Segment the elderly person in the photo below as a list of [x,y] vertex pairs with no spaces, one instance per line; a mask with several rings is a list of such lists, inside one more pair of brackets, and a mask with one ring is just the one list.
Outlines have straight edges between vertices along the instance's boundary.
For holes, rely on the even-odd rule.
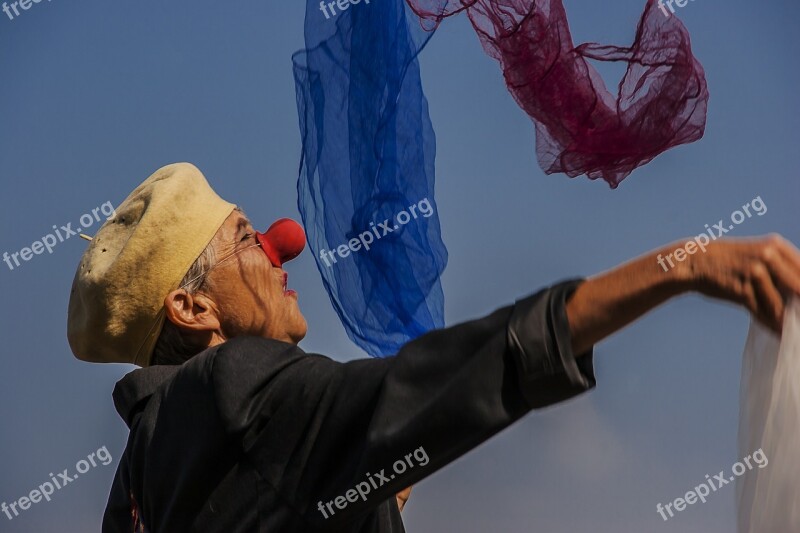
[[762,321],[778,331],[787,297],[800,291],[800,253],[780,237],[712,242],[704,254],[694,254],[665,273],[656,260],[676,247],[665,247],[591,279],[563,281],[479,319],[431,332],[405,345],[395,357],[339,362],[298,348],[307,326],[281,264],[300,252],[297,243],[279,229],[259,234],[242,211],[217,196],[198,169],[186,163],[163,167],[135,189],[93,238],[77,270],[69,304],[68,337],[75,356],[86,361],[132,363],[142,366],[119,381],[112,397],[131,433],[115,477],[103,522],[103,532],[371,532],[404,532],[400,511],[411,486],[472,449],[529,412],[573,397],[593,387],[592,345],[673,296],[694,291],[741,304]]

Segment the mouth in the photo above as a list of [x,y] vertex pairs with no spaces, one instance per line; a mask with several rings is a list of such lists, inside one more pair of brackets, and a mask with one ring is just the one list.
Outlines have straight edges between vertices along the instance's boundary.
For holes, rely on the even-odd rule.
[[288,274],[284,272],[283,281],[283,285],[282,287],[284,296],[292,296],[296,297],[297,294],[295,290],[288,289]]

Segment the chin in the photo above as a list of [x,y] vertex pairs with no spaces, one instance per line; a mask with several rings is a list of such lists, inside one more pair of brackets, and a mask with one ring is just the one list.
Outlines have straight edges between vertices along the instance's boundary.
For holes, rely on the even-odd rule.
[[297,315],[293,321],[292,326],[287,331],[287,335],[291,340],[292,344],[297,344],[306,336],[307,330],[307,324],[305,318],[298,311]]
[[295,332],[291,335],[292,341],[294,344],[298,344],[306,335],[307,331],[307,325],[304,319],[302,321],[302,327]]

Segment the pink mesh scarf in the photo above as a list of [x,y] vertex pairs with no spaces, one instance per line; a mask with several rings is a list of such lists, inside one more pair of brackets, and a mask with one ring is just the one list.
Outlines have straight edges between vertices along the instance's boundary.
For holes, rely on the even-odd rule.
[[[433,29],[446,17],[466,11],[487,53],[500,62],[507,86],[517,103],[533,120],[536,130],[536,150],[539,163],[547,174],[562,172],[572,177],[585,174],[592,179],[603,178],[613,189],[635,169],[672,147],[698,140],[703,136],[709,95],[703,69],[692,53],[688,31],[676,16],[667,16],[659,10],[655,0],[648,0],[638,26],[634,43],[629,48],[589,43],[574,47],[562,0],[406,0],[428,29]],[[627,70],[619,85],[619,95],[615,98],[607,89],[600,76],[586,59],[627,62]]]

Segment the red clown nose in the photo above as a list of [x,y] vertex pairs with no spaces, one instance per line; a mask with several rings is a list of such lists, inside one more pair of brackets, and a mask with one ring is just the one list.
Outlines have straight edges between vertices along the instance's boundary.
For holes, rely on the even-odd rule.
[[273,223],[265,233],[256,232],[256,238],[272,264],[277,267],[281,267],[283,263],[290,261],[299,255],[305,247],[305,236],[303,228],[298,223],[291,219],[287,218],[282,218]]

